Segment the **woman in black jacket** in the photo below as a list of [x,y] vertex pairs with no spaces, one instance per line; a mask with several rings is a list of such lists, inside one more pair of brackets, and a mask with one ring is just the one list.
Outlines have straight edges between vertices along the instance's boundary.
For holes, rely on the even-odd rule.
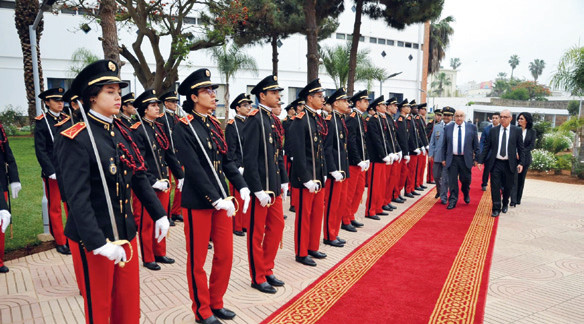
[[511,201],[510,205],[513,206],[521,204],[526,174],[532,161],[532,157],[531,152],[535,147],[536,134],[533,128],[533,119],[531,114],[527,112],[521,112],[517,118],[518,124],[521,128],[524,145],[525,159],[525,164],[521,173],[518,173],[514,188],[512,190]]

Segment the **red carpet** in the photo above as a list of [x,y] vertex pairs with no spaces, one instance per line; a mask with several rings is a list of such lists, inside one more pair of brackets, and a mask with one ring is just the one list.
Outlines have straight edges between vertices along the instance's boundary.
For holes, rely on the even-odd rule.
[[401,215],[369,239],[311,285],[268,318],[265,323],[342,323],[358,321],[364,323],[465,323],[482,322],[488,281],[488,273],[496,229],[497,219],[490,217],[491,204],[489,191],[480,191],[481,172],[474,170],[471,188],[471,202],[468,206],[461,199],[455,209],[448,210],[434,198],[435,192],[434,188]]

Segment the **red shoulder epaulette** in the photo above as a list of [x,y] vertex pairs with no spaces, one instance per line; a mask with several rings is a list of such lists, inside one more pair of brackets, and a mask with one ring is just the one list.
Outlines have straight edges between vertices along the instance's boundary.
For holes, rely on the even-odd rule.
[[305,114],[304,112],[302,112],[298,113],[295,117],[296,118],[302,119]]
[[357,112],[354,112],[350,114],[350,117],[355,117],[356,113]]
[[411,116],[408,116],[407,119],[410,120],[411,120]]
[[138,128],[141,124],[141,122],[137,122],[133,124],[130,128],[134,130],[138,129]]
[[366,120],[368,122],[370,118],[371,117],[367,117]]
[[324,119],[328,121],[332,119],[332,115],[329,115]]
[[35,117],[36,120],[42,120],[44,118],[44,114],[42,114],[40,115]]
[[67,116],[62,120],[54,125],[57,127],[58,127],[62,126],[65,123],[70,120],[70,117],[68,115],[64,115]]
[[187,125],[192,121],[194,117],[190,114],[182,118],[180,118],[180,121]]
[[376,114],[372,116],[375,118],[379,118],[377,114]]
[[403,116],[400,116],[398,119],[398,121],[401,121],[399,122],[403,121]]
[[416,115],[415,119],[420,119],[420,116],[418,115]]
[[219,122],[219,120],[214,116],[213,115],[209,115],[210,118],[217,122]]
[[249,113],[249,116],[253,116],[259,112],[259,109],[256,109],[252,111]]
[[159,118],[164,117],[165,113],[162,113],[158,116]]
[[86,128],[86,124],[83,122],[79,122],[60,133],[62,135],[71,139],[74,139],[82,130]]
[[234,123],[234,119],[230,119],[228,122],[228,124],[233,124]]

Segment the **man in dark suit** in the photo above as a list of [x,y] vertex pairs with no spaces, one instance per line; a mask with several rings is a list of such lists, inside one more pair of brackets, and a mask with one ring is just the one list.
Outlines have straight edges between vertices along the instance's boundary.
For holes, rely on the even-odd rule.
[[448,170],[448,177],[450,192],[447,209],[452,209],[457,205],[459,189],[458,182],[459,178],[462,185],[461,189],[463,193],[465,203],[470,204],[470,197],[469,193],[471,181],[471,170],[473,163],[477,161],[479,154],[479,149],[478,132],[476,126],[469,122],[465,122],[465,112],[461,110],[456,110],[454,117],[455,122],[446,126],[445,131],[445,141],[446,145],[444,147],[445,159],[442,163]]
[[[521,172],[525,163],[524,149],[521,129],[515,126],[510,125],[511,119],[511,112],[508,110],[504,110],[500,113],[501,125],[491,129],[483,151],[479,158],[479,170],[486,159],[486,167],[491,176],[491,194],[493,203],[492,212],[493,217],[499,216],[500,212],[506,213],[508,209],[509,200],[516,173]],[[503,191],[503,196],[501,200],[501,188]]]

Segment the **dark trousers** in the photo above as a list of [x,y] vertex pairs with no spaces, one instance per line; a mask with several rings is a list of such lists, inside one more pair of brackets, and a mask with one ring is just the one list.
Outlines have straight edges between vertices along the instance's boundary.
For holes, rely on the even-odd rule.
[[433,177],[436,184],[437,192],[440,196],[440,199],[444,202],[446,202],[448,197],[448,176],[446,172],[446,168],[442,164],[441,162],[433,162]]
[[514,184],[511,195],[511,200],[512,202],[520,204],[521,202],[525,182],[526,174],[529,168],[529,165],[523,168],[522,172],[516,175],[517,179],[514,183]]
[[484,168],[483,171],[481,187],[486,186],[488,185],[489,175],[490,172],[486,169],[488,168]]
[[[514,172],[511,171],[509,167],[509,161],[505,160],[500,160],[496,159],[494,165],[491,170],[491,193],[493,204],[492,211],[501,211],[502,206],[508,206],[511,192],[511,188],[513,187],[514,177]],[[502,197],[500,196],[502,191]]]
[[455,203],[458,201],[459,187],[458,182],[460,179],[461,185],[460,189],[465,197],[469,195],[471,180],[471,169],[467,168],[463,155],[454,155],[450,166],[448,169],[448,180],[450,192],[449,201]]

